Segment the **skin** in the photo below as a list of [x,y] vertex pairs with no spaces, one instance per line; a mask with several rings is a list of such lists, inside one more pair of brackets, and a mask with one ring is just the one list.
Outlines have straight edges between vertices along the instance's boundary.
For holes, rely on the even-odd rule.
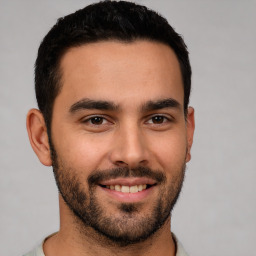
[[[52,122],[52,140],[59,158],[65,161],[65,165],[76,170],[76,175],[82,183],[84,190],[88,192],[87,178],[95,170],[102,170],[125,166],[131,168],[142,166],[161,171],[166,177],[167,185],[175,181],[175,177],[180,177],[183,164],[191,159],[190,150],[193,142],[194,122],[194,108],[189,108],[185,119],[183,102],[184,96],[181,72],[177,58],[172,50],[164,44],[140,40],[129,44],[115,41],[93,43],[68,50],[61,60],[62,82],[63,86],[54,103]],[[103,242],[100,244],[94,241],[98,234],[92,229],[88,228],[86,234],[81,234],[79,222],[59,195],[60,209],[60,231],[45,242],[44,251],[46,255],[107,255],[175,255],[175,245],[171,235],[169,217],[162,228],[157,231],[155,235],[141,243],[130,246],[124,249],[115,247]],[[52,165],[48,137],[44,120],[39,110],[31,109],[27,117],[27,128],[31,144],[41,163],[48,166]],[[99,202],[109,216],[121,217],[117,206],[122,202],[106,193],[98,186],[94,192]],[[107,101],[115,104],[118,108],[110,110],[86,109],[71,110],[73,105],[85,99]],[[158,192],[162,189],[160,185],[154,187],[148,195],[139,200],[140,206],[139,211],[135,217],[140,218],[152,210],[152,205],[158,198]],[[178,102],[177,106],[152,110],[143,108],[149,102],[161,101],[168,98]],[[89,119],[94,116],[104,117],[99,123],[95,124],[95,119]],[[153,117],[160,116],[160,121]]]

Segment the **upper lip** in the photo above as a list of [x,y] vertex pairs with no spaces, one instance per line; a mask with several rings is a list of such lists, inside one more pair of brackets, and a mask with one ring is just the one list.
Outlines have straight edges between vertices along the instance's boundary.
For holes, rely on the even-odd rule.
[[104,181],[100,182],[100,185],[107,186],[115,185],[130,186],[141,185],[145,184],[150,185],[155,185],[156,183],[156,181],[150,178],[144,177],[129,177],[127,178],[119,178],[111,179]]

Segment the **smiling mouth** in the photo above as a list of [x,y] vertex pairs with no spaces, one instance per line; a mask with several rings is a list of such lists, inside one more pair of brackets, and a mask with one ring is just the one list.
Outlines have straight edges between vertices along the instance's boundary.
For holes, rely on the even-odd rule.
[[100,183],[100,186],[107,189],[114,190],[119,192],[128,193],[137,193],[150,188],[153,186],[157,185],[155,184],[142,184],[130,186],[124,185],[118,185],[120,184],[114,185],[101,185]]

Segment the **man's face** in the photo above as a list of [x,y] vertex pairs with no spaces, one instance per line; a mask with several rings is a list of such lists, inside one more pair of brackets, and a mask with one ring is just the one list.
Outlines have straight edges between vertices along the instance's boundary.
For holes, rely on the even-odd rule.
[[[131,43],[124,43],[113,41],[88,44],[80,47],[70,49],[61,59],[62,88],[54,103],[51,132],[53,163],[54,171],[59,189],[64,200],[72,211],[82,220],[84,226],[90,227],[114,241],[125,244],[133,243],[144,240],[161,227],[166,221],[181,189],[184,176],[185,164],[189,159],[188,148],[188,128],[185,121],[183,105],[184,94],[181,74],[178,61],[172,50],[163,44],[145,41],[138,41]],[[188,118],[193,118],[192,113]]]

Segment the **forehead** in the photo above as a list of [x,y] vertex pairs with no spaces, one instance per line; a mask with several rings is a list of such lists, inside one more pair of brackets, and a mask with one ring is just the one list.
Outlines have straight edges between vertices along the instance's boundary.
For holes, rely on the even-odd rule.
[[71,104],[83,98],[90,98],[100,100],[109,100],[121,103],[128,99],[146,101],[161,98],[173,97],[183,105],[183,85],[179,63],[175,54],[170,47],[161,43],[139,40],[127,43],[118,41],[106,41],[87,44],[69,49],[64,55],[61,60],[60,66],[62,77],[62,88],[60,94],[57,98],[61,97]]

